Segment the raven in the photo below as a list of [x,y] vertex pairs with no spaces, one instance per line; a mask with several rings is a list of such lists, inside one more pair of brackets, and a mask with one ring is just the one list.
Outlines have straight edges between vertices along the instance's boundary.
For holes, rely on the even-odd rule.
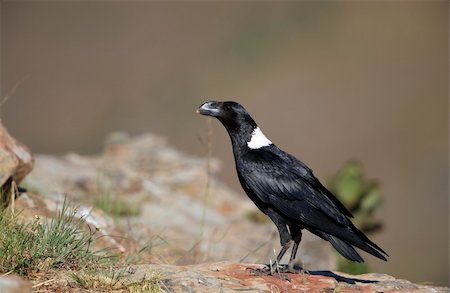
[[238,177],[242,187],[248,196],[262,212],[268,216],[276,226],[280,235],[281,249],[276,260],[277,267],[282,258],[293,242],[293,246],[288,268],[289,272],[295,272],[294,264],[303,229],[307,230],[327,241],[344,257],[355,262],[365,262],[354,248],[354,246],[385,261],[388,255],[362,232],[355,227],[350,220],[352,215],[336,197],[326,188],[319,181],[305,164],[293,156],[280,149],[266,137],[246,110],[238,103],[230,101],[222,102],[210,101],[202,104],[197,110],[199,114],[215,117],[222,123],[231,138],[232,146]]

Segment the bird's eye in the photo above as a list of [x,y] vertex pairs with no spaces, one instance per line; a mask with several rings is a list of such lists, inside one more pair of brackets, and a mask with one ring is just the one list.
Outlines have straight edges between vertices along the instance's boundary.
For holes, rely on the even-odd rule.
[[214,101],[212,102],[209,103],[209,104],[211,108],[218,108],[219,107],[219,103]]

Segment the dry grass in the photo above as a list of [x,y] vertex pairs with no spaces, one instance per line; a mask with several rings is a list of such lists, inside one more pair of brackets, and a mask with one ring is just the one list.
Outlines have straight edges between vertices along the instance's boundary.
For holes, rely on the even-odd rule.
[[76,208],[70,208],[68,204],[64,202],[62,207],[54,219],[47,220],[36,217],[31,223],[23,223],[17,219],[17,215],[5,209],[0,211],[0,269],[3,273],[12,272],[25,276],[33,273],[55,269],[78,269],[103,262],[111,257],[105,250],[101,251],[91,251],[91,244],[96,239],[95,231],[90,232],[85,229],[86,225],[83,219],[75,218]]

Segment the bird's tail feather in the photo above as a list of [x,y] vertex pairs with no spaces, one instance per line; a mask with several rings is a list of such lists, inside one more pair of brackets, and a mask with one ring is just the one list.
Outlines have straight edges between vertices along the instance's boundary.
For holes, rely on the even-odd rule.
[[358,243],[353,245],[380,259],[387,261],[386,257],[379,251],[369,243]]
[[[360,231],[352,225],[351,227],[347,227],[354,233],[349,234],[348,233],[344,240],[340,237],[325,233],[322,232],[323,237],[330,242],[337,251],[345,257],[353,261],[363,262],[362,257],[357,253],[353,247],[354,246],[382,260],[387,261],[385,255],[388,256],[383,250],[369,239]],[[348,235],[353,235],[352,237],[348,237]]]
[[338,238],[332,235],[323,233],[324,236],[341,255],[348,259],[352,261],[359,262],[361,263],[364,262],[363,258],[361,257],[353,247],[353,246]]
[[371,249],[372,250],[376,252],[376,254],[373,253],[361,247],[360,248],[386,261],[386,258],[382,255],[384,254],[385,256],[389,256],[387,253],[376,244],[369,239],[365,234],[358,229],[352,224],[351,226],[353,231],[354,231],[364,243],[364,246],[369,246]]

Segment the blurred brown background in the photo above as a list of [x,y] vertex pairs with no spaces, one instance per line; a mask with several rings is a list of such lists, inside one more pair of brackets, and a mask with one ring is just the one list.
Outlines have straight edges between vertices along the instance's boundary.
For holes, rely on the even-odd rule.
[[[229,2],[36,2],[2,1],[1,6],[1,93],[3,97],[13,89],[15,84],[22,82],[1,110],[1,118],[11,132],[38,153],[62,153],[70,151],[92,153],[98,151],[106,134],[114,130],[125,130],[133,134],[151,131],[167,137],[171,143],[189,153],[204,156],[205,148],[196,137],[205,136],[206,118],[195,114],[196,106],[208,99],[235,99],[247,107],[270,139],[308,164],[322,180],[333,174],[350,158],[360,158],[368,177],[380,180],[385,196],[385,206],[379,213],[385,224],[384,231],[372,238],[392,256],[386,264],[368,256],[372,270],[418,281],[429,281],[444,285],[449,282],[448,117],[448,1],[400,2],[285,2],[281,3]],[[214,121],[214,154],[224,162],[222,178],[241,193],[235,174],[230,145],[225,130]]]

